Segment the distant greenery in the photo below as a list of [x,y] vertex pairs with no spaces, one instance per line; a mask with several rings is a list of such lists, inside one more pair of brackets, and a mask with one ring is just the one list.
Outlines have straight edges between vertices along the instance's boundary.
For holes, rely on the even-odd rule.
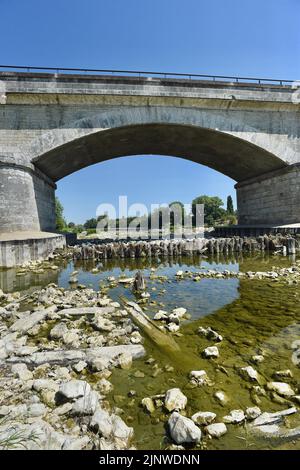
[[[192,201],[191,212],[192,221],[194,228],[196,221],[196,204],[204,204],[204,222],[206,227],[213,227],[217,225],[229,225],[237,223],[237,214],[234,209],[232,197],[230,195],[227,197],[226,210],[224,208],[224,203],[221,198],[214,196],[202,195],[197,197]],[[154,210],[150,215],[140,217],[140,224],[148,224],[148,227],[151,228],[151,220],[158,219],[158,227],[162,228],[164,219],[170,218],[170,230],[173,231],[175,227],[183,222],[186,215],[184,205],[181,201],[174,201],[167,206],[163,206]],[[64,210],[62,205],[58,198],[55,199],[56,219],[56,228],[60,231],[66,231],[76,233],[85,233],[88,235],[96,233],[97,223],[102,219],[108,216],[102,215],[97,218],[88,218],[84,224],[76,224],[73,222],[66,222],[63,214]],[[116,227],[127,226],[136,218],[132,216],[125,219],[121,219],[117,218],[115,221]],[[171,206],[178,204],[181,208],[181,215],[171,210]]]

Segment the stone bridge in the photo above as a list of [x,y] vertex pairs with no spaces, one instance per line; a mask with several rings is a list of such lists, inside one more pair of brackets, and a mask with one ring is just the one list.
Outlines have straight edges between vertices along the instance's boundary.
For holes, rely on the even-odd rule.
[[[289,85],[165,78],[72,74],[0,72],[0,233],[22,231],[55,231],[54,195],[57,181],[81,168],[116,157],[141,154],[160,154],[185,158],[212,168],[234,179],[236,183],[239,225],[280,225],[300,223],[300,105],[295,102],[295,90]],[[194,193],[201,193],[201,180]]]

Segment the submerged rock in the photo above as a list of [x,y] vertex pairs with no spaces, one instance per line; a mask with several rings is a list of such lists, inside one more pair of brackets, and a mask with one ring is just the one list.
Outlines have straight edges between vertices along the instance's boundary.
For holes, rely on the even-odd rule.
[[208,328],[200,327],[198,330],[198,334],[199,334],[205,337],[209,340],[211,340],[217,342],[221,342],[223,339],[223,337],[218,333],[216,331],[209,327]]
[[144,408],[151,414],[155,412],[155,408],[156,409],[152,398],[151,397],[147,397],[143,399],[141,403]]
[[284,417],[298,412],[297,408],[293,407],[290,408],[282,411],[281,411],[273,413],[264,412],[254,420],[251,424],[252,427],[273,424],[282,422]]
[[206,358],[215,358],[219,357],[219,351],[217,347],[215,346],[210,346],[212,347],[207,347],[207,348],[203,350],[202,355]]
[[284,382],[268,382],[266,386],[268,390],[274,391],[278,394],[284,397],[291,397],[295,395],[295,394],[294,390],[290,387],[290,385]]
[[228,402],[228,398],[225,393],[226,392],[220,391],[218,391],[213,394],[214,398],[223,406]]
[[190,379],[192,383],[198,386],[205,385],[210,385],[211,383],[205,370],[201,370],[197,371],[191,371],[189,375]]
[[245,419],[245,415],[243,410],[232,410],[229,415],[224,416],[223,418],[223,422],[229,424],[238,424],[244,421]]
[[196,443],[200,442],[201,438],[201,432],[200,428],[196,426],[192,420],[181,415],[177,412],[173,412],[168,421],[168,426],[171,437],[176,444],[192,443]]
[[246,380],[257,382],[259,382],[259,377],[257,371],[251,366],[246,366],[248,367],[243,367],[239,369],[239,370],[241,377],[245,379]]

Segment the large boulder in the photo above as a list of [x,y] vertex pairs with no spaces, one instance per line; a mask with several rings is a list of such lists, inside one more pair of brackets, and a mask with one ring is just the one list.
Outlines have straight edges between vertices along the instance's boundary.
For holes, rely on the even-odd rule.
[[177,412],[173,412],[168,421],[168,426],[170,435],[173,440],[176,444],[191,443],[196,443],[200,442],[201,438],[201,431],[192,420],[181,415]]

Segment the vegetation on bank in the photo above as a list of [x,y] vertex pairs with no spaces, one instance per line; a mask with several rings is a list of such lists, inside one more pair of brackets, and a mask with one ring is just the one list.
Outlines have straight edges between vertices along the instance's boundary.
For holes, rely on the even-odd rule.
[[[186,214],[184,204],[180,201],[175,201],[171,203],[166,207],[161,207],[154,210],[151,214],[140,217],[140,225],[146,225],[151,229],[151,221],[158,220],[158,227],[162,228],[164,219],[169,217],[170,223],[170,230],[174,232],[174,227],[183,223],[185,217],[190,217],[194,228],[196,224],[196,208],[197,204],[204,204],[204,222],[206,227],[212,227],[218,225],[231,225],[237,223],[237,214],[234,209],[232,197],[230,195],[227,197],[226,210],[222,199],[216,196],[201,195],[197,197],[192,201],[190,214]],[[106,216],[102,215],[97,218],[88,218],[84,224],[76,224],[73,222],[67,222],[63,215],[64,210],[62,205],[57,196],[55,200],[56,206],[56,227],[57,231],[79,233],[84,232],[88,235],[96,232],[97,223]],[[115,219],[116,228],[122,227],[129,227],[136,217],[129,217],[126,219]],[[170,208],[176,204],[181,207],[181,215],[176,214]]]

